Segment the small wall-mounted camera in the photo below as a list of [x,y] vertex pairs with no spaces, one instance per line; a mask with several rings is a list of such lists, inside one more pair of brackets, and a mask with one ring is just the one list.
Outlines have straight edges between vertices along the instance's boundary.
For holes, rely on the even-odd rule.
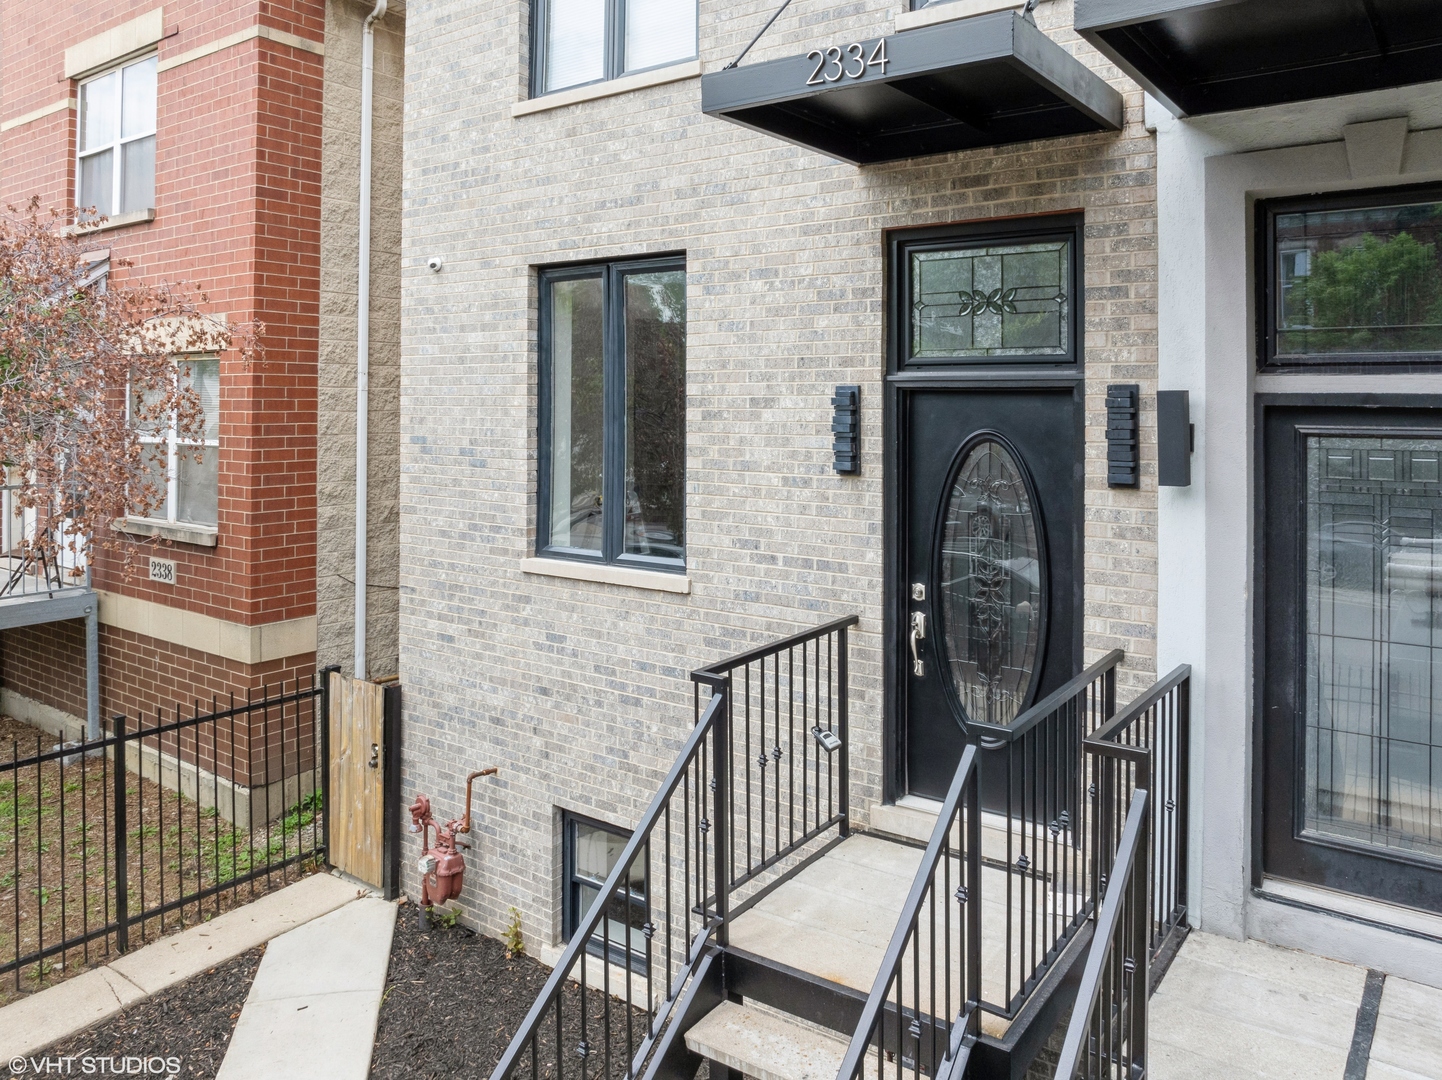
[[433,272],[438,272],[444,267],[443,259],[439,256],[430,256],[426,264],[429,270]]

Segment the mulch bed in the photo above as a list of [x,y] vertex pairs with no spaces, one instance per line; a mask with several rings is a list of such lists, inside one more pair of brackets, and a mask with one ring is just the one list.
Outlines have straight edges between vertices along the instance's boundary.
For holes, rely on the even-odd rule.
[[[132,1005],[115,1016],[35,1054],[33,1059],[75,1056],[69,1072],[76,1076],[85,1073],[83,1058],[180,1058],[180,1072],[157,1074],[209,1080],[217,1074],[264,951],[262,946]],[[36,1076],[29,1068],[24,1075],[5,1070],[5,1077]],[[92,1060],[94,1075],[103,1075],[104,1065]]]
[[[420,931],[415,905],[405,904],[399,909],[370,1075],[371,1080],[445,1080],[488,1077],[532,1006],[552,970],[528,955],[507,959],[504,944],[460,926]],[[580,988],[572,982],[564,993],[565,1080],[580,1080],[581,1072],[574,1050],[580,1043]],[[599,991],[588,990],[589,1040],[596,1043],[605,998]],[[554,1054],[544,1045],[540,1051],[541,1077],[556,1077]],[[601,1080],[600,1054],[595,1054],[587,1065],[587,1080]],[[529,1080],[531,1073],[528,1057],[514,1075]],[[635,1010],[637,1037],[645,1024],[643,1012]],[[554,1015],[544,1025],[554,1040]],[[613,1018],[623,1005],[612,999]],[[622,1071],[613,1055],[613,1074]]]

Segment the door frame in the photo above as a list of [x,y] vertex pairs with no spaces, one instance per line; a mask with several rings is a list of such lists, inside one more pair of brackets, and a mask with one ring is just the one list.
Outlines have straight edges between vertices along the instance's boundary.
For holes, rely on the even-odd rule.
[[[1328,410],[1438,409],[1442,428],[1442,395],[1381,393],[1270,393],[1254,394],[1252,447],[1253,493],[1252,643],[1249,667],[1252,678],[1250,879],[1253,891],[1261,891],[1266,874],[1268,746],[1267,733],[1268,680],[1267,675],[1269,590],[1268,507],[1273,494],[1268,487],[1267,450],[1267,422],[1273,411],[1297,409]],[[1306,841],[1321,849],[1330,849],[1408,866],[1434,870],[1436,863],[1408,857],[1403,852],[1371,854],[1358,845],[1320,839]],[[1286,823],[1294,832],[1300,804],[1297,786],[1297,745],[1292,739],[1292,775],[1289,787],[1291,819]],[[1380,415],[1375,424],[1345,423],[1338,427],[1377,428],[1393,427]],[[1278,878],[1321,888],[1331,887],[1318,881],[1278,874]],[[1391,900],[1343,890],[1346,895],[1412,906],[1401,900]],[[1302,490],[1299,484],[1296,504],[1287,509],[1295,519],[1302,511]],[[1305,540],[1303,521],[1294,541],[1299,550]],[[1317,426],[1311,422],[1302,422],[1303,429]]]
[[[885,268],[883,412],[883,631],[882,802],[894,803],[907,792],[903,688],[907,676],[904,620],[909,606],[900,577],[903,564],[901,514],[908,432],[901,429],[902,403],[910,390],[967,389],[1071,389],[1074,397],[1076,466],[1073,487],[1078,526],[1072,536],[1074,567],[1084,569],[1085,447],[1084,275],[1085,271],[1084,212],[1072,210],[1038,215],[886,230],[883,234]],[[907,326],[902,256],[906,247],[917,241],[1022,239],[1070,232],[1074,251],[1070,316],[1071,356],[1062,362],[981,362],[905,370],[900,357],[900,335]],[[1075,614],[1073,647],[1079,659],[1083,654],[1084,574],[1076,575],[1071,591]],[[1053,579],[1050,603],[1061,603],[1065,592]],[[1056,548],[1063,538],[1046,536],[1047,546]]]

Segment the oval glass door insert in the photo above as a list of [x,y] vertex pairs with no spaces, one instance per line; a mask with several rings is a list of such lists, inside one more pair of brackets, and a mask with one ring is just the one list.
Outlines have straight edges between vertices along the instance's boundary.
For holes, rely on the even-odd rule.
[[1044,584],[1040,527],[1025,476],[1013,452],[997,438],[983,437],[971,446],[957,468],[943,508],[939,573],[940,643],[954,689],[967,720],[996,724],[1009,724],[1026,702],[1035,674],[1044,613]]

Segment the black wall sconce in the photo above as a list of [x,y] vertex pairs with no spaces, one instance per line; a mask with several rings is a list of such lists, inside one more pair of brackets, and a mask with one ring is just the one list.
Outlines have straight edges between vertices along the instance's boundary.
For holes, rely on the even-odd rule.
[[1109,487],[1137,487],[1139,483],[1139,397],[1140,389],[1138,384],[1113,384],[1107,386],[1106,399],[1107,423],[1107,482]]
[[1191,478],[1190,467],[1191,455],[1195,448],[1195,426],[1190,422],[1189,391],[1157,391],[1158,483],[1162,486],[1190,487]]
[[832,426],[833,440],[834,470],[839,474],[860,474],[859,452],[859,409],[860,385],[843,385],[837,386],[832,400],[833,412]]

